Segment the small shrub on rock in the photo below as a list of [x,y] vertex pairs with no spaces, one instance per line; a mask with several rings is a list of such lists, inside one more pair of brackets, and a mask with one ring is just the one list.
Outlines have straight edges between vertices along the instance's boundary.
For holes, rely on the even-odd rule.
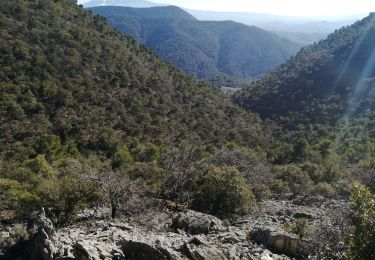
[[302,219],[297,219],[294,223],[290,223],[284,224],[284,227],[285,231],[298,235],[301,239],[305,237],[308,231],[309,227],[309,223],[307,219],[301,218]]

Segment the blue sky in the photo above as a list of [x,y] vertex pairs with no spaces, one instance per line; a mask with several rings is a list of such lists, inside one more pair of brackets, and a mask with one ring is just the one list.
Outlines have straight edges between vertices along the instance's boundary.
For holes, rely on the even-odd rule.
[[[150,0],[153,2],[165,3],[193,9],[203,10],[224,11],[256,12],[261,13],[266,13],[283,15],[302,16],[336,16],[363,13],[368,13],[375,10],[375,0]],[[80,0],[79,3],[82,3],[88,0]]]

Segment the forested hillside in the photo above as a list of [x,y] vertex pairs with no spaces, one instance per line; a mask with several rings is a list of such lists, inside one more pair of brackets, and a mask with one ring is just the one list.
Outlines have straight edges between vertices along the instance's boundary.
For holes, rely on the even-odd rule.
[[329,123],[333,124],[344,115],[350,115],[365,114],[374,111],[374,89],[375,63],[375,14],[371,15],[351,26],[345,27],[328,36],[328,38],[310,46],[303,48],[300,52],[278,68],[258,81],[254,82],[252,86],[238,93],[235,98],[237,103],[259,114],[263,117],[287,117],[291,124],[298,122]]
[[126,34],[134,37],[141,43],[154,50],[162,58],[174,64],[189,74],[196,76],[200,78],[223,74],[246,78],[258,76],[273,69],[299,50],[300,45],[284,39],[253,26],[248,26],[230,21],[214,22],[197,20],[191,15],[180,8],[171,6],[165,7],[142,8],[136,9],[116,6],[112,7],[93,7],[88,10],[106,17],[113,26]]
[[135,176],[143,176],[154,192],[168,194],[167,190],[174,185],[175,172],[168,171],[163,158],[174,149],[193,147],[195,160],[205,158],[227,143],[232,142],[256,149],[267,146],[267,131],[257,116],[243,111],[235,106],[223,101],[220,94],[189,77],[173,66],[159,59],[151,52],[115,30],[101,16],[95,16],[76,5],[73,0],[13,1],[8,0],[0,3],[0,160],[0,195],[3,201],[0,207],[26,210],[41,205],[51,206],[61,211],[70,210],[91,199],[95,194],[87,183],[79,181],[79,174],[88,174],[91,166],[98,171],[108,167],[113,170],[123,167],[125,172],[132,170]]
[[[370,177],[373,173],[375,152],[375,86],[374,82],[375,72],[375,14],[369,16],[351,26],[345,27],[328,36],[328,38],[313,45],[303,48],[300,52],[278,68],[257,81],[253,81],[250,86],[235,93],[233,98],[235,102],[243,107],[260,114],[263,119],[273,119],[283,128],[279,137],[287,143],[294,143],[294,147],[286,145],[279,147],[282,151],[274,162],[283,164],[294,161],[301,166],[301,160],[289,159],[298,154],[303,161],[324,166],[326,170],[337,172],[327,178],[327,182],[338,183],[352,174],[353,179],[358,179],[375,189]],[[314,154],[318,150],[323,159],[318,161]]]

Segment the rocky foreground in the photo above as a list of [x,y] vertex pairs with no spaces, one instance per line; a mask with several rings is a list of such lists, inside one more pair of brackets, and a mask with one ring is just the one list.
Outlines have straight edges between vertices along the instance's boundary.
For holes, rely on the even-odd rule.
[[302,218],[309,221],[309,233],[327,224],[327,220],[333,209],[349,207],[347,201],[331,200],[314,197],[265,201],[260,204],[258,210],[253,215],[230,222],[220,220],[212,216],[192,211],[175,212],[165,209],[153,214],[144,224],[136,219],[109,220],[104,213],[82,212],[74,225],[61,228],[54,228],[51,221],[45,216],[44,211],[40,212],[32,222],[28,223],[26,233],[30,234],[27,239],[16,240],[15,231],[20,229],[20,224],[3,226],[0,231],[0,259],[132,259],[136,260],[159,259],[213,259],[299,259],[314,258],[314,236],[308,235],[304,238],[286,231],[286,224]]

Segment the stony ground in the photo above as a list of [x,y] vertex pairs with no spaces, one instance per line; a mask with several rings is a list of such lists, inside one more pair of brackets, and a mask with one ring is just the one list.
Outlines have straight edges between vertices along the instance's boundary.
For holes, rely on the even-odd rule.
[[[311,241],[285,231],[285,223],[294,223],[296,219],[307,219],[311,230],[326,220],[327,214],[331,208],[340,207],[347,207],[348,203],[342,200],[330,200],[317,197],[302,197],[296,199],[272,200],[261,202],[257,211],[251,216],[238,219],[232,222],[219,220],[215,217],[192,211],[175,212],[165,209],[154,213],[145,220],[134,219],[108,220],[105,212],[95,213],[87,211],[80,214],[76,224],[62,228],[53,228],[52,224],[42,213],[28,226],[28,230],[33,229],[34,233],[29,242],[17,245],[0,259],[10,259],[20,255],[20,248],[28,254],[20,257],[27,259],[154,259],[258,259],[264,260],[273,259],[304,259],[313,253],[310,247]],[[15,241],[14,228],[22,232],[21,224],[5,227],[0,232],[0,243],[11,245]]]

